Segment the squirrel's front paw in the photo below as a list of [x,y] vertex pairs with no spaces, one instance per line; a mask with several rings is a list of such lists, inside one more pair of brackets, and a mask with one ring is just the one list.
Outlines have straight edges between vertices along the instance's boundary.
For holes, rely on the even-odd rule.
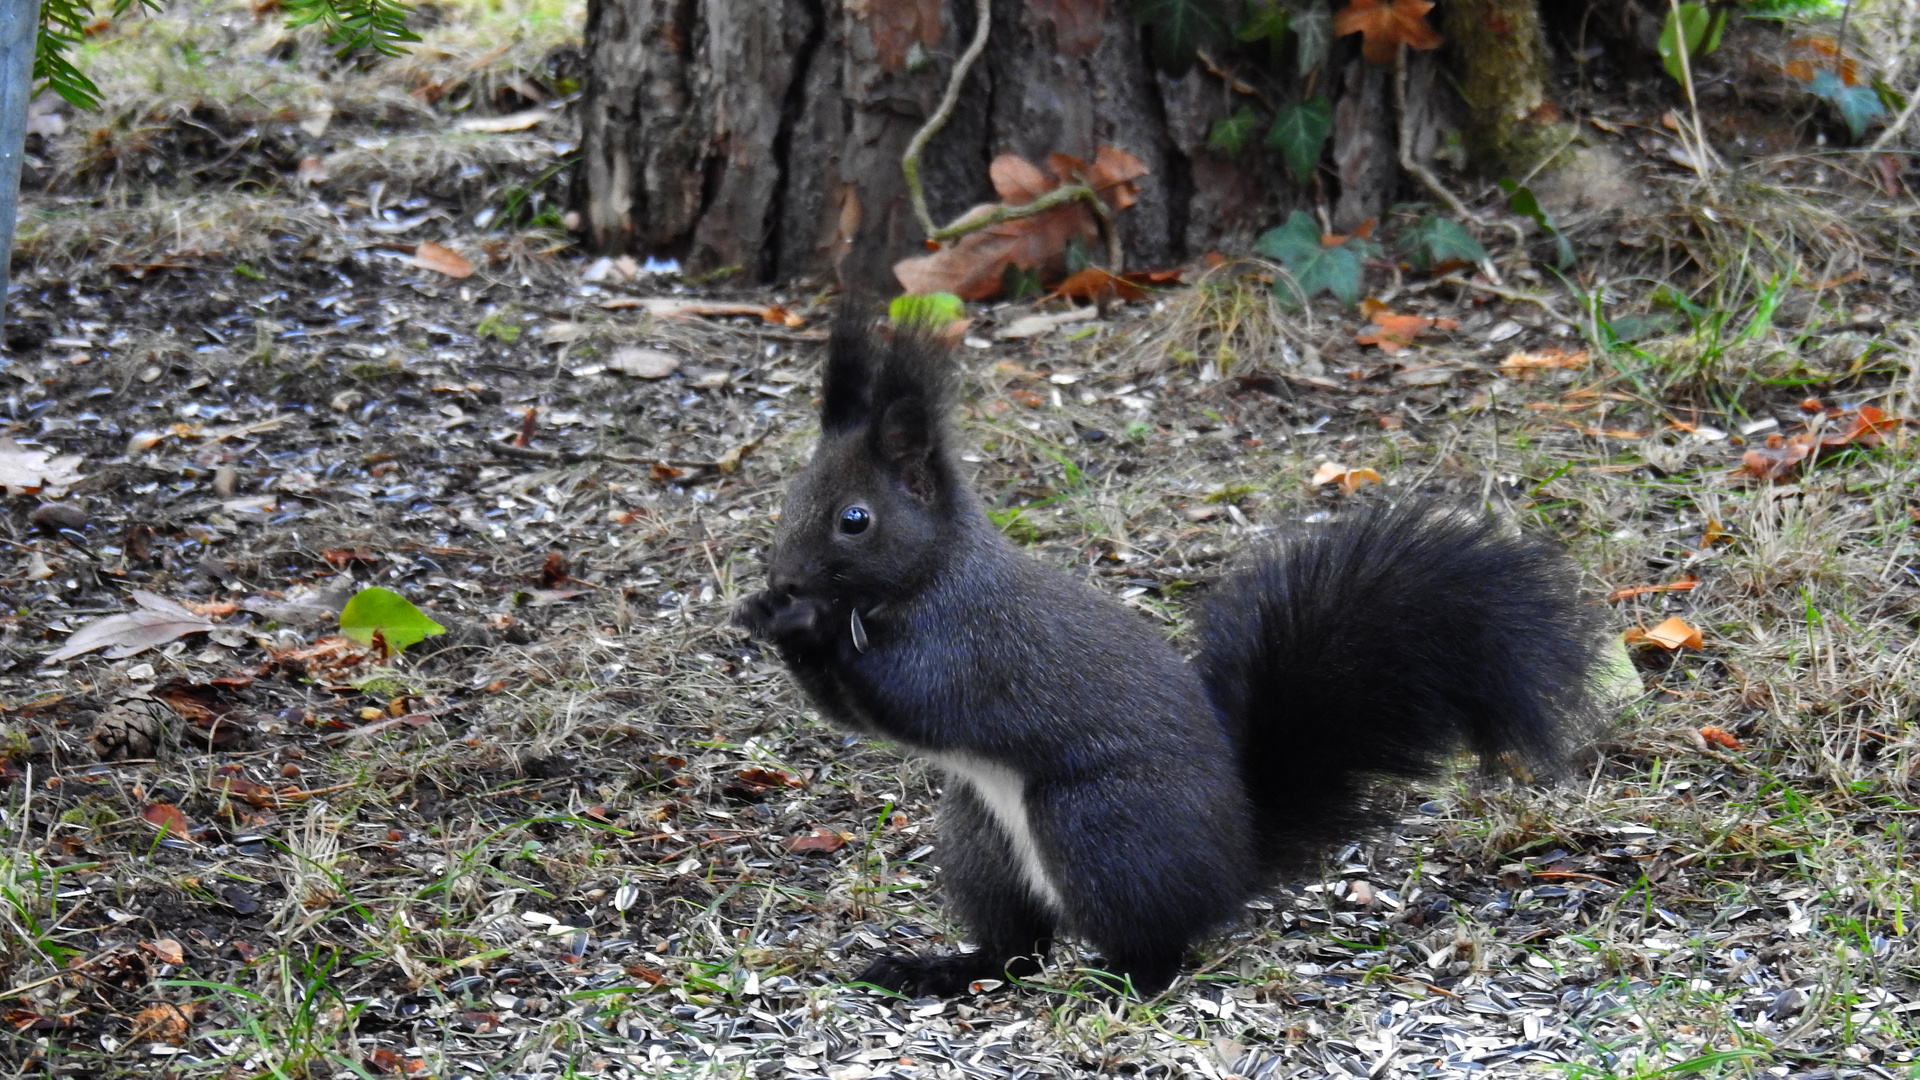
[[829,622],[827,618],[829,605],[824,601],[773,590],[766,590],[753,595],[743,602],[735,614],[735,621],[757,639],[780,645],[798,645],[821,640],[827,635]]

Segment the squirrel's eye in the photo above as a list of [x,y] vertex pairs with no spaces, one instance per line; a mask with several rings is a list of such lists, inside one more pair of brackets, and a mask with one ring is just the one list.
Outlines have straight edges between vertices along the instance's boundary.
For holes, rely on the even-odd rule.
[[871,523],[871,514],[864,506],[854,505],[845,508],[840,514],[839,528],[842,533],[852,535],[864,532]]

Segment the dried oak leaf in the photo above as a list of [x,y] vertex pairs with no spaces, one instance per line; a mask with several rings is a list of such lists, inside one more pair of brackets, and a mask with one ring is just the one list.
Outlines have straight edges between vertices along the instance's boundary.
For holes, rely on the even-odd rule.
[[[1100,240],[1099,224],[1089,208],[1077,200],[1028,217],[1016,218],[963,234],[957,241],[928,255],[896,262],[893,273],[908,293],[950,292],[969,300],[991,299],[1002,292],[1006,266],[1060,272],[1068,245],[1076,239],[1090,248]],[[1051,154],[1047,160],[1056,177],[1048,178],[1036,165],[1014,154],[1001,155],[990,164],[989,176],[1003,203],[978,205],[961,218],[962,223],[990,215],[1002,206],[1023,206],[1063,183],[1085,183],[1114,212],[1137,202],[1139,188],[1135,181],[1149,171],[1137,157],[1110,146],[1101,146],[1092,163],[1064,154]]]

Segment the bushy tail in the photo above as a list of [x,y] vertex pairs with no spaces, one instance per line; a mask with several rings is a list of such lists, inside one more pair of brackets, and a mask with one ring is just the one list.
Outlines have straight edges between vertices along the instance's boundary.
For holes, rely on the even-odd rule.
[[1471,749],[1489,767],[1502,760],[1515,767],[1551,765],[1586,732],[1597,711],[1592,681],[1602,642],[1594,615],[1578,596],[1575,565],[1557,550],[1480,513],[1455,506],[1412,505],[1362,510],[1325,525],[1301,529],[1223,583],[1203,612],[1199,665],[1215,702],[1238,736],[1246,784],[1259,813],[1264,859],[1277,869],[1297,866],[1321,855],[1327,847],[1382,823],[1373,788],[1378,779],[1432,776],[1460,749]]

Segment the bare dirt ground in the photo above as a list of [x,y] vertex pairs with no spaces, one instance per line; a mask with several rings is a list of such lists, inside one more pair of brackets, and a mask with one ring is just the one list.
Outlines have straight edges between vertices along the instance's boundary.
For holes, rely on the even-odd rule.
[[[1182,635],[1185,608],[1239,549],[1276,526],[1362,498],[1460,493],[1566,542],[1621,630],[1683,620],[1699,644],[1631,647],[1641,688],[1594,752],[1550,785],[1462,780],[1407,794],[1404,824],[1250,906],[1160,1001],[1114,1007],[1069,952],[1034,983],[949,1002],[896,1000],[840,983],[876,951],[952,944],[937,905],[936,775],[812,719],[773,660],[727,625],[732,605],[754,587],[783,480],[807,454],[826,297],[736,290],[760,315],[672,317],[639,301],[720,293],[579,260],[558,227],[570,91],[565,12],[448,16],[414,57],[354,80],[330,71],[312,42],[216,4],[116,29],[99,54],[142,56],[139,77],[103,81],[108,110],[44,133],[8,318],[4,400],[13,467],[78,454],[43,491],[6,499],[0,560],[0,1059],[15,1076],[1413,1076],[1916,1075],[1915,654],[1920,588],[1911,433],[1864,416],[1918,417],[1911,214],[1836,157],[1781,158],[1715,188],[1679,184],[1672,163],[1636,166],[1679,195],[1638,221],[1570,228],[1588,258],[1735,252],[1691,294],[1727,317],[1688,323],[1622,272],[1582,287],[1655,326],[1637,345],[1602,353],[1591,311],[1515,250],[1497,252],[1521,301],[1408,276],[1376,294],[1397,310],[1453,320],[1394,356],[1354,341],[1364,318],[1272,307],[1262,265],[1231,263],[1141,303],[1021,338],[1002,336],[1035,305],[980,310],[960,350],[976,484],[1010,534]],[[1819,234],[1813,205],[1854,225],[1809,280],[1769,286],[1767,258],[1705,225],[1740,211]],[[80,628],[131,610],[135,590],[182,605],[209,626],[132,655],[45,661]],[[340,605],[369,584],[401,592],[448,630],[388,657],[338,637]],[[1753,189],[1797,169],[1826,187]],[[1806,432],[1833,444],[1781,465]]]

